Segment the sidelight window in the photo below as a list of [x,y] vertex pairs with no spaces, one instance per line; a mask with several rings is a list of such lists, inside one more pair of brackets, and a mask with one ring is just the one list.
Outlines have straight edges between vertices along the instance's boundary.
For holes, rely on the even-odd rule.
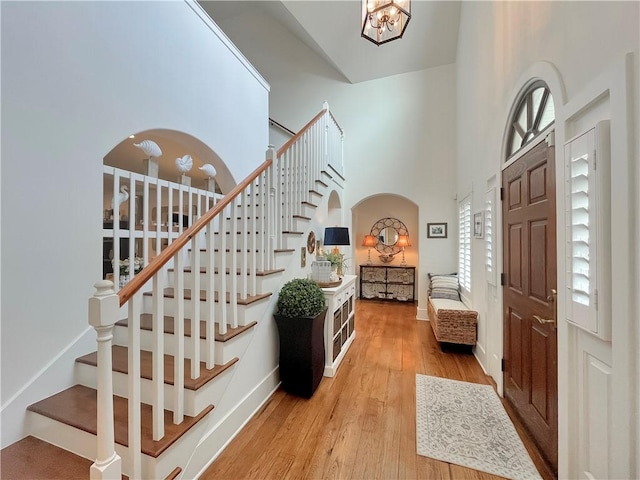
[[470,293],[471,287],[471,196],[469,195],[459,203],[459,253],[458,276],[461,288]]

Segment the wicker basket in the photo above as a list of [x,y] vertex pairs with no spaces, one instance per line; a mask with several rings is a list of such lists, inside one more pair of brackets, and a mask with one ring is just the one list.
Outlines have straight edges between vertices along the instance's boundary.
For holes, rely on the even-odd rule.
[[478,312],[471,310],[439,309],[437,314],[429,297],[428,306],[428,311],[430,322],[434,332],[437,341],[442,342],[471,345],[475,345],[476,341],[477,320]]

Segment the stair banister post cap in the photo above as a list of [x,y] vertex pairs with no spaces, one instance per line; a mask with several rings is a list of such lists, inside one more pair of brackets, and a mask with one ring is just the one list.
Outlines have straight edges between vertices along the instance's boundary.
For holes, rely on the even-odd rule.
[[115,324],[118,318],[119,304],[119,298],[113,288],[114,284],[110,281],[106,280],[100,280],[93,285],[96,290],[93,296],[89,299],[89,323],[94,327],[102,327]]

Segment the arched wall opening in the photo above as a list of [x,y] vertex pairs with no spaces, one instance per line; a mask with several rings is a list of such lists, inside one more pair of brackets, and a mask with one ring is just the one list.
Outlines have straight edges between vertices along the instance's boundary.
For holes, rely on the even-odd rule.
[[[355,204],[352,209],[352,241],[354,256],[354,262],[355,274],[359,274],[359,266],[367,263],[370,248],[362,246],[365,235],[369,235],[373,226],[378,220],[388,217],[398,219],[406,225],[411,245],[405,249],[405,258],[407,265],[416,266],[416,296],[418,291],[417,284],[420,277],[417,270],[419,263],[419,210],[418,205],[408,198],[395,194],[378,194],[366,198]],[[379,253],[375,248],[371,248],[371,262],[375,265],[384,265],[399,266],[402,261],[402,254],[397,254],[390,263],[383,263],[379,257]]]

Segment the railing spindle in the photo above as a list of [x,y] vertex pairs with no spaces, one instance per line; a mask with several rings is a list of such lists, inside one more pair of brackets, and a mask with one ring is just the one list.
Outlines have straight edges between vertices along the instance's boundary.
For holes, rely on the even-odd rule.
[[140,336],[141,293],[136,293],[129,302],[128,307],[128,421],[128,446],[130,454],[130,477],[134,479],[142,479],[141,462],[141,393]]

